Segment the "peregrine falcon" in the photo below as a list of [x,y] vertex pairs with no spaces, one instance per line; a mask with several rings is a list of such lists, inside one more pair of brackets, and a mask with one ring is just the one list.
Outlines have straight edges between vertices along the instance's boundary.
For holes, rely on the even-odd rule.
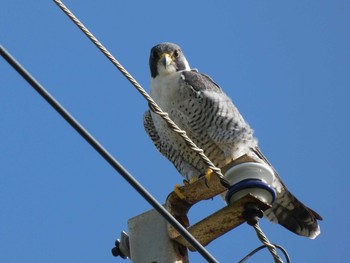
[[[215,165],[221,169],[231,161],[245,154],[257,162],[264,163],[272,167],[259,149],[257,140],[253,135],[253,130],[243,118],[231,100],[209,76],[191,69],[180,47],[172,43],[161,43],[151,48],[149,63],[151,76],[150,89],[151,96],[163,111],[167,112],[172,120],[182,129],[186,131],[187,135],[198,145]],[[207,167],[200,157],[187,146],[179,135],[173,132],[161,117],[156,114],[150,109],[144,114],[144,126],[146,131],[159,151],[172,162],[179,172],[186,180],[190,180],[206,173]],[[280,224],[294,233],[314,239],[321,232],[317,220],[322,220],[321,216],[303,204],[294,196],[288,190],[274,169],[276,179],[273,186],[276,190],[277,197],[271,209],[265,211],[265,216],[271,221]]]

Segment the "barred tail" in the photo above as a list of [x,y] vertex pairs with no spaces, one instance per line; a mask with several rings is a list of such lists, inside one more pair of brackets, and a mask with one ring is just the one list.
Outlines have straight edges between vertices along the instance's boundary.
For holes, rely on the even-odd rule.
[[273,205],[273,207],[265,212],[265,216],[272,221],[280,224],[289,230],[299,235],[308,237],[312,239],[316,238],[320,233],[320,229],[319,225],[317,221],[322,219],[322,217],[314,211],[306,206],[302,203],[286,189],[276,200]]

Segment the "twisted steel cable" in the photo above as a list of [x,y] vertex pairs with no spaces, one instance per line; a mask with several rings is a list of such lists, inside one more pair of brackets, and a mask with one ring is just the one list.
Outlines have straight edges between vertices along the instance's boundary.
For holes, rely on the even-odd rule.
[[282,259],[280,258],[278,254],[275,246],[271,243],[270,242],[260,227],[258,223],[257,223],[253,225],[253,227],[256,232],[259,239],[267,248],[273,257],[275,262],[276,263],[283,263]]

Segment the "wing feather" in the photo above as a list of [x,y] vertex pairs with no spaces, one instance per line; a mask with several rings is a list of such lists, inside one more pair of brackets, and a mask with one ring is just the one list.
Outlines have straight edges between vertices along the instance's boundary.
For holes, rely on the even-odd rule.
[[[182,79],[185,83],[185,87],[190,88],[196,94],[197,98],[202,99],[201,105],[197,105],[201,110],[202,115],[206,117],[204,119],[200,124],[200,128],[205,129],[207,134],[214,143],[221,147],[224,152],[228,153],[233,151],[234,147],[239,148],[244,144],[247,146],[256,146],[257,143],[253,136],[253,131],[241,115],[231,100],[222,90],[219,85],[214,82],[209,76],[202,73],[190,71],[182,71]],[[195,127],[189,127],[189,129],[193,129]]]

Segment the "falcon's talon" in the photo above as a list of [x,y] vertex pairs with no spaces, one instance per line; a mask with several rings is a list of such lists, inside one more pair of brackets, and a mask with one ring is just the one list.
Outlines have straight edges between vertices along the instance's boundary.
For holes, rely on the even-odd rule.
[[174,187],[174,191],[179,198],[183,200],[187,198],[186,197],[180,190],[181,186],[180,184],[176,184]]
[[211,180],[213,175],[213,171],[211,169],[207,169],[209,170],[205,173],[205,177],[209,182]]
[[199,181],[197,180],[201,177],[199,176],[195,176],[191,178],[189,182],[191,184],[197,181]]
[[190,184],[192,182],[190,181],[189,181],[185,179],[184,178],[183,183],[185,186],[186,186]]
[[205,179],[205,184],[209,189],[209,185],[208,182],[212,180],[213,176],[213,171],[210,169],[208,169],[204,175]]

